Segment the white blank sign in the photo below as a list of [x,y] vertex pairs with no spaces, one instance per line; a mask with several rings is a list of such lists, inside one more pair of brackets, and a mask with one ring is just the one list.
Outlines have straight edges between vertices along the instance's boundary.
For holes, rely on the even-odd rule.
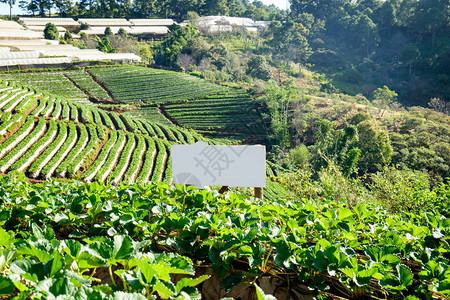
[[171,150],[172,164],[174,180],[175,184],[189,184],[200,188],[210,185],[242,187],[265,187],[266,183],[266,159],[265,146],[211,146],[207,145],[203,142],[198,142],[193,145],[172,145]]

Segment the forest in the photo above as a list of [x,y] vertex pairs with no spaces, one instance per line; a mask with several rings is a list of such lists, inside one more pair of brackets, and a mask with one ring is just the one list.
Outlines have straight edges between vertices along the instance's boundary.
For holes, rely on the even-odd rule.
[[[333,81],[333,87],[345,93],[356,95],[360,93],[367,95],[377,88],[386,85],[398,93],[400,102],[405,105],[419,105],[426,106],[430,99],[437,98],[448,101],[449,97],[449,42],[449,11],[448,0],[410,0],[366,1],[334,0],[330,1],[310,0],[290,0],[290,7],[289,11],[279,9],[273,5],[268,6],[259,1],[237,0],[194,0],[172,1],[151,0],[147,1],[83,0],[75,2],[70,0],[20,0],[20,6],[30,14],[43,16],[55,13],[59,16],[109,18],[115,17],[130,18],[171,18],[177,21],[189,19],[189,14],[246,17],[256,20],[273,21],[264,38],[264,49],[270,52],[274,59],[305,64],[328,75]],[[16,1],[2,0],[13,5]]]

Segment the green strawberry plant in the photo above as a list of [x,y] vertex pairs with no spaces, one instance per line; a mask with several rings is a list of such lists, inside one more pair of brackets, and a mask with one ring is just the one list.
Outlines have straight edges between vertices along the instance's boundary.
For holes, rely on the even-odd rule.
[[[202,293],[197,289],[209,276],[196,276],[196,268],[212,268],[227,291],[243,282],[253,283],[262,276],[277,276],[289,283],[291,287],[302,285],[310,287],[308,292],[323,298],[326,292],[349,298],[390,298],[443,296],[450,294],[449,269],[450,249],[449,242],[450,220],[434,212],[392,214],[370,203],[349,207],[344,203],[321,198],[315,202],[255,199],[233,194],[221,195],[214,191],[181,186],[170,186],[163,183],[113,186],[96,183],[91,184],[48,181],[40,184],[30,184],[19,178],[5,177],[0,179],[0,295],[9,295],[13,298],[50,299],[61,295],[78,299],[117,299],[121,297],[132,299],[156,298],[169,299],[199,299]],[[257,290],[258,297],[270,297]]]

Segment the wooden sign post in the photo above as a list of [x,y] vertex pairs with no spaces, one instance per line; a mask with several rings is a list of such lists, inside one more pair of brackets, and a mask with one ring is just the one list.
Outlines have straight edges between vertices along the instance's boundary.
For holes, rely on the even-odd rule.
[[255,186],[254,191],[255,198],[258,198],[262,200],[263,198],[263,188],[261,187],[256,187]]
[[171,145],[172,166],[175,184],[189,184],[201,188],[211,185],[242,187],[255,187],[255,197],[262,199],[263,195],[263,189],[266,185],[266,159],[265,146],[258,145],[254,146],[209,146],[202,142],[198,142],[193,145]]

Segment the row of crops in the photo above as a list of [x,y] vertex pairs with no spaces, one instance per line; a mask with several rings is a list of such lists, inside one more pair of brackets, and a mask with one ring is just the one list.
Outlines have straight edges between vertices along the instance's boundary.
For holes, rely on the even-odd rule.
[[133,120],[130,116],[116,114],[76,103],[69,100],[55,98],[3,80],[0,87],[0,172],[7,173],[13,171],[25,172],[29,177],[40,179],[55,177],[74,177],[89,181],[108,181],[116,184],[120,182],[136,182],[161,181],[170,182],[172,177],[170,165],[170,143],[193,143],[203,138],[199,135],[183,129],[145,121]]
[[333,297],[337,299],[420,299],[443,298],[450,294],[449,242],[450,220],[434,212],[393,214],[367,203],[351,207],[339,202],[319,199],[315,202],[253,199],[233,194],[222,195],[206,190],[199,190],[193,187],[169,186],[164,183],[115,187],[97,184],[48,182],[32,185],[18,179],[0,177],[0,227],[0,295],[17,295],[29,299],[53,299],[57,297],[76,299],[147,299],[153,297],[167,299],[190,299],[231,297],[245,299],[300,299],[308,295],[320,295],[321,300]]
[[130,111],[123,114],[137,119],[169,125],[173,122],[186,128],[194,129],[203,134],[216,138],[259,142],[263,141],[266,131],[257,107],[250,96],[244,91],[218,85],[196,77],[177,72],[134,66],[114,66],[112,67],[95,67],[77,70],[66,70],[47,72],[8,73],[1,75],[4,80],[15,80],[38,90],[63,96],[68,99],[86,102],[91,99],[114,101],[127,105]]
[[128,111],[123,113],[137,119],[150,121],[151,122],[155,122],[162,123],[166,125],[172,125],[173,123],[162,114],[158,106],[156,105],[140,105],[138,109],[136,110]]
[[112,100],[106,91],[97,83],[93,79],[89,73],[85,70],[76,70],[72,71],[64,71],[64,75],[69,79],[80,89],[86,94],[94,98],[101,100]]
[[46,71],[41,71],[18,73],[2,73],[0,77],[4,80],[7,80],[19,82],[24,85],[34,88],[41,91],[65,97],[67,99],[83,103],[90,103],[87,98],[92,98],[102,100],[112,101],[112,99],[104,88],[96,82],[87,70],[83,69],[78,69],[76,70]]
[[[24,115],[32,115],[36,117],[44,117],[84,123],[92,123],[98,125],[102,124],[110,129],[138,132],[151,136],[156,136],[163,139],[174,142],[180,142],[193,143],[194,141],[201,140],[201,136],[193,132],[174,126],[140,120],[134,118],[133,114],[118,114],[68,100],[41,93],[27,87],[23,87],[13,82],[4,81],[0,85],[0,109],[4,112],[3,119],[14,113],[20,113]],[[0,126],[0,134],[2,132]]]
[[109,90],[113,96],[115,100],[125,103],[139,104],[162,103],[196,98],[200,98],[225,90],[225,88],[196,77],[176,72],[132,66],[125,67],[97,68],[90,68],[89,72]]
[[166,113],[175,121],[179,124],[196,130],[196,131],[206,135],[218,135],[232,139],[241,139],[252,138],[256,140],[263,140],[266,134],[265,128],[261,120],[260,114],[257,109],[251,98],[247,93],[240,91],[228,91],[225,93],[221,93],[200,99],[196,99],[180,103],[168,103],[162,106]]
[[267,134],[257,107],[249,94],[243,91],[217,85],[190,75],[169,71],[131,66],[126,67],[96,68],[89,69],[90,73],[109,90],[115,100],[140,105],[140,110],[131,112],[141,118],[154,121],[162,121],[156,105],[175,123],[186,128],[191,128],[201,133],[212,137],[235,140],[243,140],[261,142]]
[[82,102],[88,102],[86,94],[81,90],[74,85],[64,74],[64,72],[58,71],[54,71],[50,72],[37,72],[15,73],[1,73],[1,80],[6,80],[19,82],[25,86],[31,87],[44,92],[53,93],[57,94],[71,100]]

